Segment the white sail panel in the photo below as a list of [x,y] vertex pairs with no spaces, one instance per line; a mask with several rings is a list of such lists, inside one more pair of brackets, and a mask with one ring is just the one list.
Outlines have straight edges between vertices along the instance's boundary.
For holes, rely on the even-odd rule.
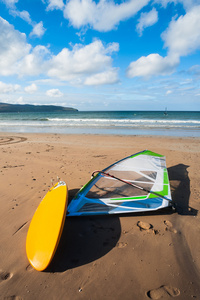
[[98,171],[96,175],[81,189],[70,203],[68,207],[68,216],[79,215],[104,214],[117,213],[121,213],[156,210],[171,205],[171,196],[168,175],[164,156],[163,156],[147,150],[130,156],[110,166],[102,171]]

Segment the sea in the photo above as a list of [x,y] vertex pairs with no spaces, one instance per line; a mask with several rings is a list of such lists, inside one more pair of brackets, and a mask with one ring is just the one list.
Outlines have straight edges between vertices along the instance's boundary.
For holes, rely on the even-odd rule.
[[118,135],[151,135],[164,136],[187,137],[200,137],[200,111],[150,111],[68,111],[62,112],[34,112],[12,113],[0,113],[0,132],[35,133],[73,134],[95,134]]

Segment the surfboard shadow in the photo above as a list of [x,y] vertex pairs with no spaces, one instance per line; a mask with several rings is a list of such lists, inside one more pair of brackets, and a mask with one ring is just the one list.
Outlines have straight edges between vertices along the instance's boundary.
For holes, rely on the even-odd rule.
[[[79,217],[66,217],[64,228],[58,248],[52,262],[46,271],[49,272],[63,272],[70,269],[89,263],[103,256],[110,251],[115,247],[120,237],[121,233],[121,227],[120,223],[119,216],[113,215],[107,215],[103,216]],[[73,191],[70,191],[70,197],[73,193],[74,195]]]
[[176,205],[176,211],[181,215],[190,215],[194,216],[198,214],[198,210],[194,209],[195,208],[190,207],[189,203],[190,197],[190,180],[189,178],[187,169],[189,166],[182,164],[178,164],[178,165],[168,168],[168,172],[172,197],[172,198]]
[[[52,262],[46,271],[49,272],[62,272],[91,262],[103,256],[114,248],[119,240],[121,234],[120,215],[108,215],[104,216],[80,217],[67,217],[65,223],[61,239],[56,253]],[[189,166],[182,164],[178,164],[178,165],[168,168],[169,180],[172,194],[172,198],[176,205],[176,210],[178,214],[185,215],[197,215],[198,210],[191,208],[189,204],[190,196],[190,181],[187,169]],[[69,201],[72,199],[78,190],[69,190]],[[166,214],[166,210],[160,211],[159,212],[160,213]],[[150,214],[158,214],[158,210],[156,212],[147,213]],[[125,216],[136,216],[136,213]],[[172,213],[171,209],[169,213]]]

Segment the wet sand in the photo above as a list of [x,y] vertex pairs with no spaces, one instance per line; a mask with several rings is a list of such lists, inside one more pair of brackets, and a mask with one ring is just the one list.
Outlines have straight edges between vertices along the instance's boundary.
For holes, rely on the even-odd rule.
[[[182,138],[123,136],[82,135],[34,134],[16,134],[0,133],[0,188],[1,192],[0,203],[0,299],[105,299],[170,299],[175,298],[183,300],[194,299],[200,299],[200,219],[198,214],[200,207],[200,138]],[[177,211],[166,210],[153,213],[145,213],[128,215],[83,217],[66,218],[63,234],[56,254],[48,270],[41,272],[36,271],[29,265],[25,249],[26,236],[31,219],[38,205],[48,190],[59,178],[68,184],[70,200],[90,178],[94,170],[103,169],[117,160],[146,149],[165,155],[168,169],[173,200],[177,203]]]

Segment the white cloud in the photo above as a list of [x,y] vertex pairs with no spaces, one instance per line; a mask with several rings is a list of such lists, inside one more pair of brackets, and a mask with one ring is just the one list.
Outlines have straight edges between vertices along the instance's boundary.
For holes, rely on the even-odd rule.
[[13,93],[19,90],[20,89],[20,85],[16,84],[7,84],[0,81],[0,94],[11,93]]
[[188,71],[189,74],[192,74],[196,76],[200,76],[200,65],[195,65],[191,67]]
[[165,57],[163,57],[158,54],[149,54],[151,55],[141,57],[136,61],[131,63],[128,68],[127,71],[127,76],[130,77],[134,77],[138,76],[145,77],[150,77],[154,75],[165,75],[173,73],[175,71],[175,67],[179,64],[179,60],[175,61],[172,61],[171,58]]
[[197,5],[200,4],[200,0],[154,0],[154,2],[160,4],[165,8],[166,8],[168,4],[174,3],[175,5],[179,3],[183,5],[184,9],[187,11],[191,9],[192,7]]
[[[0,0],[1,1],[5,3],[9,10],[9,12],[12,16],[21,18],[23,20],[32,26],[33,28],[30,34],[30,36],[33,36],[41,38],[44,34],[46,30],[43,26],[43,22],[35,23],[37,22],[32,21],[31,17],[28,11],[23,10],[23,11],[18,10],[16,7],[15,3],[19,2],[17,1],[19,0]],[[56,2],[62,2],[62,0],[49,0],[49,4],[50,6],[51,2],[56,4]]]
[[26,55],[25,55],[23,59],[21,59],[18,63],[18,68],[20,71],[21,72],[17,74],[20,76],[29,76],[33,75],[35,76],[41,74],[45,74],[48,69],[48,66],[49,60],[51,56],[50,51],[44,46],[39,45],[34,48]]
[[118,50],[118,44],[114,43],[108,45],[108,47],[104,47],[101,41],[97,40],[87,46],[75,45],[71,52],[65,47],[57,56],[53,56],[50,63],[50,67],[48,72],[48,76],[58,78],[62,80],[72,81],[74,80],[83,83],[86,77],[100,73],[100,72],[111,71],[113,70],[112,65],[112,58],[108,55]]
[[24,99],[21,95],[16,101],[15,103],[18,104],[25,104]]
[[151,54],[145,57],[142,57],[135,61],[130,64],[127,70],[127,76],[130,77],[142,76],[143,77],[149,77],[155,75],[165,75],[173,73],[178,65],[181,57],[189,54],[200,48],[200,6],[196,6],[187,12],[184,16],[180,16],[177,20],[172,20],[167,29],[162,35],[164,42],[164,46],[168,48],[168,53],[166,57],[163,57],[158,54]]
[[64,5],[63,0],[48,0],[48,4],[49,2],[47,9],[48,10],[60,9],[61,11],[64,7]]
[[158,13],[156,9],[154,7],[150,12],[146,13],[141,13],[141,14],[140,18],[136,27],[136,29],[139,35],[142,36],[142,34],[144,29],[153,25],[158,21]]
[[5,4],[8,8],[14,8],[15,7],[15,3],[19,2],[17,1],[19,0],[2,0],[3,4],[4,2]]
[[0,17],[0,46],[1,44],[0,51],[0,75],[8,75],[15,74],[18,72],[16,63],[29,53],[31,47],[26,41],[26,35],[14,29],[14,27],[7,22],[7,21]]
[[63,95],[62,91],[61,93],[59,89],[51,89],[46,91],[46,95],[50,97],[62,97]]
[[108,31],[114,29],[118,25],[120,21],[123,21],[133,16],[145,6],[148,4],[149,0],[131,0],[123,2],[120,4],[115,4],[114,1],[101,0],[97,3],[91,0],[69,0],[66,4],[64,11],[64,17],[67,18],[74,27],[78,28],[89,25],[94,29],[100,31]]
[[166,95],[172,94],[172,90],[167,90],[166,93]]
[[25,21],[29,24],[32,24],[32,22],[29,12],[25,11],[26,10],[20,11],[19,11],[16,9],[12,9],[11,11],[10,9],[10,14],[14,16],[14,17],[18,16],[19,17]]
[[31,33],[30,32],[30,36],[35,36],[41,38],[44,34],[46,30],[43,26],[43,22],[42,21],[33,26],[33,29]]
[[114,84],[118,82],[119,82],[118,73],[118,69],[116,68],[114,68],[111,70],[96,74],[92,76],[87,77],[84,84],[87,85],[97,85],[110,84]]
[[32,94],[36,92],[37,90],[38,89],[36,84],[34,83],[32,83],[32,84],[24,88],[25,92],[30,93],[28,94]]
[[187,13],[183,16],[181,16],[176,20],[172,20],[168,28],[162,35],[163,40],[165,41],[164,45],[169,48],[169,54],[172,55],[183,56],[187,55],[196,50],[200,48],[200,5],[195,7],[194,7]]
[[[57,55],[53,55],[47,47],[39,45],[33,48],[26,41],[26,35],[21,33],[6,21],[0,17],[0,44],[2,45],[0,48],[0,75],[7,76],[16,74],[20,77],[25,76],[36,76],[40,74],[63,81],[67,81],[81,85],[86,84],[91,84],[92,80],[96,84],[105,84],[118,82],[117,75],[118,69],[112,67],[112,54],[119,50],[119,43],[111,43],[105,46],[99,39],[85,46],[77,43],[71,50],[67,48],[62,49]],[[114,74],[112,79],[109,74]]]
[[49,57],[49,51],[46,47],[42,46],[37,46],[33,48],[27,43],[26,39],[26,35],[14,29],[14,27],[5,20],[0,17],[0,46],[1,44],[0,51],[0,75],[6,76],[16,74],[20,76],[29,75],[37,75],[45,72],[45,64]]

